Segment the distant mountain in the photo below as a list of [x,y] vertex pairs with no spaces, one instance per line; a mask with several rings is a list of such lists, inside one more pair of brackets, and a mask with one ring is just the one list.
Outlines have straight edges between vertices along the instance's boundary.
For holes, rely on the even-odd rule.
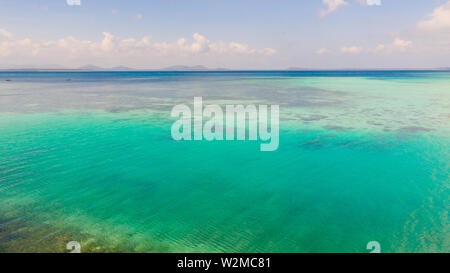
[[136,69],[132,68],[124,66],[118,66],[109,68],[105,68],[94,65],[89,65],[91,64],[83,66],[82,66],[77,69],[81,70],[98,71],[129,71],[134,70]]
[[98,66],[92,65],[84,65],[86,66],[82,66],[77,69],[82,70],[90,70],[94,71],[99,70],[104,70],[104,68]]
[[218,71],[228,70],[225,68],[209,68],[205,66],[201,65],[192,66],[176,65],[177,66],[172,66],[164,68],[163,70],[180,71],[215,71],[220,70]]
[[134,70],[136,69],[124,66],[116,66],[118,67],[113,67],[105,70],[118,71],[127,71]]

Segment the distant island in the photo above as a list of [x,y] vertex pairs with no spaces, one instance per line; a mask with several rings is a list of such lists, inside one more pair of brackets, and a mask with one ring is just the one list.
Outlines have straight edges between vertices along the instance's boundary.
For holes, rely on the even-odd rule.
[[175,65],[177,66],[172,66],[164,68],[163,70],[178,71],[224,71],[229,69],[223,68],[209,68],[205,66],[201,65],[191,66],[179,65]]
[[105,68],[94,65],[86,65],[78,68],[80,70],[98,71],[129,71],[136,70],[136,69],[124,66],[118,66],[110,68]]

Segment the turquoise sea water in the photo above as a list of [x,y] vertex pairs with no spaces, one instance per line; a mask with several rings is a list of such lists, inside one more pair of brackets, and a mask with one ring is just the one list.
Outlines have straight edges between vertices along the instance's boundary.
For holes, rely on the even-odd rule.
[[[144,72],[0,73],[0,252],[64,252],[67,241],[79,241],[84,252],[368,252],[365,245],[370,241],[379,241],[382,252],[450,252],[450,234],[448,217],[450,190],[450,72],[368,72]],[[169,112],[176,103],[192,104],[194,96],[202,96],[205,104],[280,104],[280,145],[276,152],[260,152],[260,143],[252,141],[173,141],[170,131],[173,120]]]

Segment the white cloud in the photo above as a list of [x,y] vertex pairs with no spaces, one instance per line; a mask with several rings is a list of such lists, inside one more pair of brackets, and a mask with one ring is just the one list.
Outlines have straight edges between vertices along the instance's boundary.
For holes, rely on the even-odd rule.
[[111,34],[107,32],[103,32],[104,38],[101,43],[101,47],[104,51],[109,52],[107,51],[112,51],[115,47],[117,43],[117,42],[114,36]]
[[210,48],[209,47],[210,41],[208,40],[203,36],[197,33],[196,32],[193,36],[193,37],[195,41],[190,47],[191,51],[195,53],[203,53],[209,51]]
[[366,0],[368,6],[381,6],[381,0]]
[[381,0],[356,0],[356,2],[363,6],[381,6],[382,2]]
[[443,5],[436,8],[432,13],[428,15],[429,18],[425,20],[418,23],[418,25],[419,29],[428,30],[435,30],[450,29],[450,1],[447,2],[447,3]]
[[378,45],[375,49],[370,50],[368,51],[377,53],[381,52],[396,52],[401,51],[399,52],[405,51],[410,48],[412,47],[413,43],[412,41],[403,40],[399,38],[395,38],[393,42],[392,43],[387,45],[383,44]]
[[127,65],[144,65],[148,63],[155,64],[155,59],[169,65],[183,63],[186,59],[196,63],[196,60],[207,61],[223,60],[225,62],[231,58],[240,59],[253,56],[258,59],[262,56],[270,56],[276,53],[275,49],[269,48],[257,49],[241,43],[235,42],[226,43],[221,41],[213,42],[198,33],[193,34],[191,43],[183,37],[174,42],[161,42],[153,41],[149,35],[139,39],[133,38],[119,38],[108,32],[104,32],[101,41],[80,40],[71,36],[54,41],[34,41],[28,38],[22,39],[14,39],[13,35],[5,30],[0,29],[0,63],[8,60],[14,62],[18,60],[28,63],[57,63],[63,65],[81,65],[87,63],[95,63],[101,65],[106,63],[117,64],[129,63]]
[[326,10],[322,10],[319,12],[319,16],[322,17],[324,17],[333,12],[337,10],[339,7],[349,5],[347,4],[349,3],[344,0],[322,0],[323,4],[327,6],[327,8]]
[[319,55],[327,54],[330,53],[330,50],[329,50],[325,48],[321,48],[319,49],[315,52],[315,53]]
[[[389,44],[380,44],[377,46],[373,48],[366,48],[359,46],[355,46],[343,47],[340,49],[341,53],[351,54],[370,53],[386,53],[399,52],[403,52],[407,50],[412,47],[413,43],[412,41],[404,40],[403,40],[399,38],[395,38],[393,42]],[[319,54],[318,51],[315,53]]]
[[4,29],[0,29],[0,57],[5,57],[10,55],[14,53],[17,49],[21,50],[25,50],[29,56],[36,56],[39,52],[39,44],[33,42],[28,38],[16,40],[14,39],[12,34]]
[[401,49],[405,49],[413,44],[412,43],[411,41],[402,40],[398,38],[396,38],[393,43],[392,45],[397,48]]
[[13,35],[9,32],[3,29],[0,29],[0,39],[3,38],[11,38],[12,36]]
[[363,51],[363,47],[357,46],[352,46],[348,47],[342,47],[341,50],[342,53],[346,53],[357,54],[361,53]]

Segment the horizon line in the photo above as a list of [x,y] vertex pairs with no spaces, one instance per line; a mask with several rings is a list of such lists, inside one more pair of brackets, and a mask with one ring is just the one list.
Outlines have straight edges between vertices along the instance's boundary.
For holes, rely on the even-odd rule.
[[280,69],[228,69],[224,68],[216,69],[172,69],[168,68],[154,69],[116,69],[112,68],[98,69],[90,69],[68,68],[54,68],[56,69],[48,68],[0,68],[0,72],[235,72],[258,71],[262,72],[266,71],[268,72],[272,71],[277,72],[298,72],[331,71],[329,72],[336,71],[450,71],[450,67],[443,67],[441,68],[331,68],[327,69],[323,68],[304,68],[294,69],[290,68]]

